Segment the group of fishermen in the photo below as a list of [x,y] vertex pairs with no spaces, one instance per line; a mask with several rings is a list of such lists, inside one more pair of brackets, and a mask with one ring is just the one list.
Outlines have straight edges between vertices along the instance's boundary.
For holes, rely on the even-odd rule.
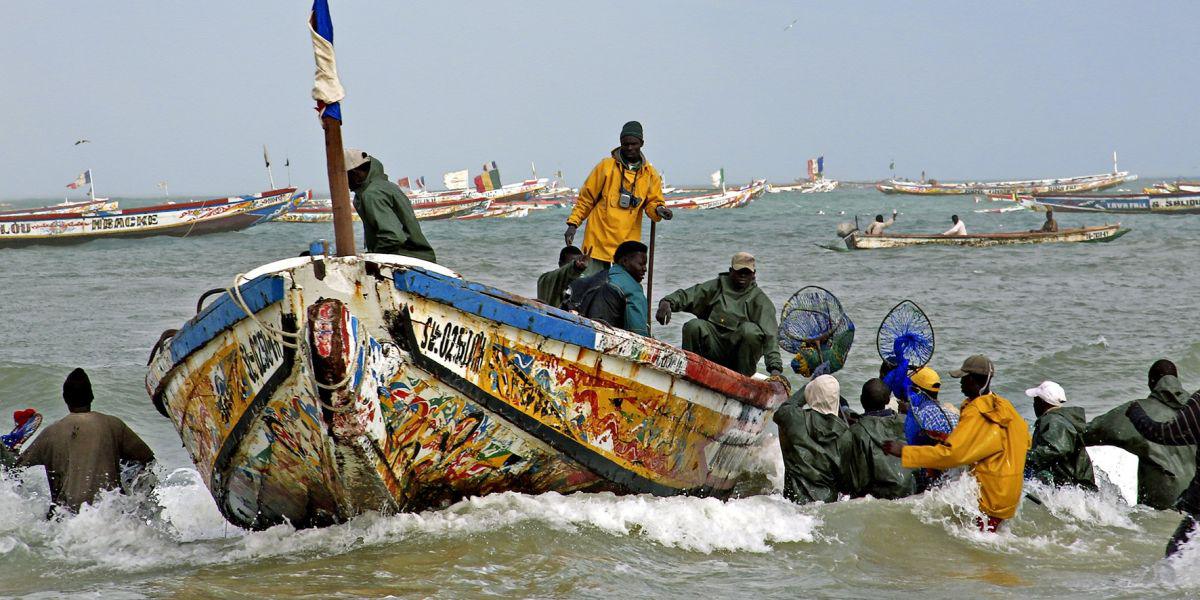
[[[898,215],[897,211],[893,210],[891,218],[885,220],[882,214],[876,215],[874,220],[868,226],[864,234],[870,236],[881,236],[887,228],[893,225]],[[1053,233],[1058,232],[1059,228],[1052,209],[1048,207],[1046,211],[1046,216],[1042,226],[1038,229],[1028,230],[1032,233]],[[945,231],[940,235],[947,236],[964,236],[968,235],[965,222],[956,214],[951,216],[951,228]]]

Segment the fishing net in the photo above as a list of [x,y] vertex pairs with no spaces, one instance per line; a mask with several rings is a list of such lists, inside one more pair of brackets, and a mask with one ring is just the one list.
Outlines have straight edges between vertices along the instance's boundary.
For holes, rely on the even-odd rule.
[[947,411],[934,399],[912,384],[911,375],[931,361],[935,347],[933,327],[925,313],[913,302],[906,300],[896,305],[883,320],[877,334],[877,349],[881,358],[895,367],[882,378],[897,398],[907,398],[909,407],[905,422],[905,432],[908,443],[925,445],[937,440],[944,440],[957,424],[956,415]]
[[790,364],[795,372],[805,377],[834,373],[842,368],[853,342],[855,326],[836,297],[825,289],[815,286],[807,286],[796,292],[784,305],[780,321],[779,344],[782,349],[795,355]]

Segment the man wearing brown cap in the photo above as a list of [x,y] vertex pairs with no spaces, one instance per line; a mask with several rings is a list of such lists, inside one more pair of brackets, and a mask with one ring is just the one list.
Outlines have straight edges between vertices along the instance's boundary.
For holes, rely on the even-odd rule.
[[715,279],[673,292],[660,301],[656,313],[657,322],[667,325],[673,312],[688,312],[698,317],[685,323],[682,329],[683,348],[745,375],[754,375],[759,359],[764,357],[768,372],[775,377],[783,371],[778,346],[778,328],[775,308],[772,302],[756,284],[756,260],[750,253],[739,252],[733,256],[729,271],[721,274]]
[[430,262],[436,262],[435,252],[423,233],[408,198],[398,186],[390,181],[380,161],[359,149],[346,149],[344,153],[349,189],[354,192],[354,207],[363,224],[366,252],[408,256]]
[[960,387],[966,399],[962,404],[959,423],[941,444],[930,446],[907,445],[898,441],[885,442],[884,451],[895,456],[901,456],[903,468],[930,468],[943,470],[968,465],[980,485],[979,507],[987,518],[978,520],[981,530],[994,532],[1001,522],[1015,515],[1022,493],[1024,467],[1030,440],[1027,424],[1007,400],[991,392],[990,387],[994,373],[993,363],[985,356],[975,355],[967,358],[959,369],[950,371],[949,376],[961,379]]
[[82,504],[92,502],[102,490],[120,488],[121,460],[145,464],[154,460],[154,454],[144,442],[117,417],[91,411],[93,396],[90,381],[85,371],[77,368],[69,374],[63,385],[63,397],[70,413],[43,431],[19,457],[17,467],[45,466],[53,504],[77,512]]

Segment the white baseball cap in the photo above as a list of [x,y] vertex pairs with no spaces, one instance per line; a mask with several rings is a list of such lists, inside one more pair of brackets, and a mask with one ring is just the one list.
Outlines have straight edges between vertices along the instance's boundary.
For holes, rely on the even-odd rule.
[[344,155],[345,167],[347,171],[351,170],[362,165],[370,160],[370,156],[365,152],[361,150],[352,148],[344,149]]
[[1055,406],[1059,406],[1067,402],[1065,391],[1062,386],[1052,381],[1043,381],[1038,387],[1027,389],[1025,393],[1028,397],[1035,398],[1039,397],[1048,404]]

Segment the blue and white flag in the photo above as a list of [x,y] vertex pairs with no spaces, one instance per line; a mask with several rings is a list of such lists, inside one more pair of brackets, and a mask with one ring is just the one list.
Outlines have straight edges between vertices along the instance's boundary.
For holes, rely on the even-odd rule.
[[91,178],[90,169],[77,176],[77,178],[71,183],[65,186],[70,189],[77,189],[82,186],[91,184]]
[[333,44],[333,28],[327,0],[314,0],[309,22],[316,66],[314,86],[312,92],[312,98],[317,101],[317,109],[321,117],[328,116],[341,122],[340,101],[346,95],[338,77]]
[[823,156],[820,156],[817,160],[817,174],[823,174]]

